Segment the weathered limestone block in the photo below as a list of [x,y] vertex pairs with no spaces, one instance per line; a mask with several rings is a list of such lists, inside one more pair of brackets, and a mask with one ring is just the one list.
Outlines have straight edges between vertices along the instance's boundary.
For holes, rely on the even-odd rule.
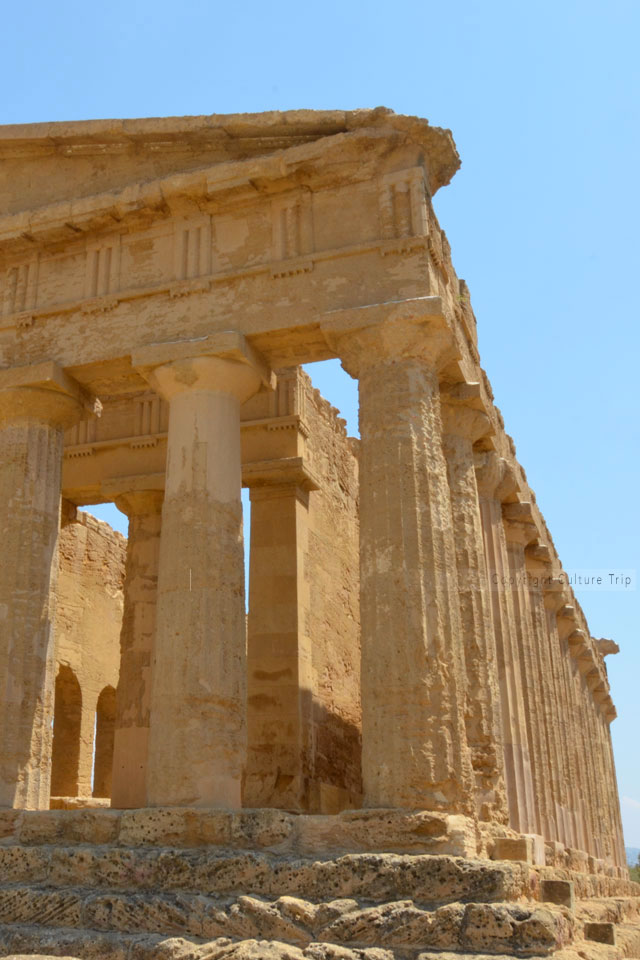
[[448,355],[451,345],[438,317],[421,316],[422,305],[416,305],[396,318],[362,310],[327,321],[325,331],[348,371],[359,379],[361,447],[360,457],[361,602],[364,804],[371,807],[388,806],[467,812],[475,806],[470,756],[464,726],[465,675],[462,646],[451,505],[445,458],[442,450],[438,366]]
[[311,853],[318,849],[351,851],[372,850],[387,850],[397,852],[424,852],[472,856],[476,854],[476,822],[470,817],[409,810],[376,808],[344,812],[338,817],[306,817],[297,822],[297,841],[301,851]]
[[604,944],[615,945],[616,941],[615,934],[615,925],[610,922],[590,922],[584,924],[584,934],[586,939],[595,941]]
[[494,845],[492,856],[497,860],[512,860],[530,863],[534,863],[534,845],[532,837],[527,836],[523,837],[513,838],[505,837],[496,839]]
[[0,531],[4,560],[0,567],[0,675],[3,684],[0,699],[0,806],[38,808],[49,806],[54,669],[53,606],[57,576],[63,430],[84,413],[83,396],[74,383],[54,364],[20,370],[5,370],[0,373]]
[[565,906],[574,910],[575,902],[574,885],[572,881],[554,880],[543,880],[541,883],[541,898],[543,901]]

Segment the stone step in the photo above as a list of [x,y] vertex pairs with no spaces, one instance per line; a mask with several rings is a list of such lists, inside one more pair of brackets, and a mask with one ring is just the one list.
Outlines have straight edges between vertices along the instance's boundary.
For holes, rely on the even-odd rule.
[[221,849],[217,847],[194,849],[153,847],[125,848],[107,845],[85,846],[19,845],[0,846],[0,883],[38,883],[53,888],[77,887],[139,891],[181,891],[217,895],[252,894],[274,898],[285,895],[295,895],[313,900],[352,897],[382,902],[409,898],[424,905],[463,901],[495,902],[532,898],[529,871],[525,864],[474,860],[444,856],[393,854],[351,854],[339,857],[310,859]]
[[17,885],[0,889],[0,924],[11,924],[93,930],[108,933],[181,935],[206,941],[226,937],[234,940],[269,939],[305,947],[315,941],[353,947],[375,946],[412,951],[429,948],[477,952],[545,955],[573,940],[575,924],[568,910],[534,903],[452,903],[428,910],[409,899],[373,904],[352,899],[325,900],[319,903],[287,895],[273,901],[245,895],[228,900],[190,893],[137,893],[80,888],[54,889],[44,886]]
[[[375,947],[354,950],[347,948],[336,949],[331,945],[316,942],[301,948],[276,941],[254,940],[235,941],[219,940],[202,945],[191,940],[150,935],[125,935],[103,934],[98,932],[25,927],[8,931],[0,927],[0,955],[16,960],[37,954],[40,960],[48,960],[53,957],[69,960],[403,960],[408,955]],[[471,953],[420,951],[414,954],[415,960],[478,960],[478,952]],[[512,960],[512,954],[492,954],[492,960]],[[579,960],[573,953],[565,960]]]
[[[191,946],[175,956],[202,957],[226,956],[229,945],[259,940],[286,945],[286,957],[296,948],[306,957],[348,957],[351,951],[375,951],[377,960],[385,956],[412,959],[428,951],[516,956],[548,956],[572,941],[573,923],[566,910],[541,907],[536,904],[450,904],[429,912],[407,900],[372,906],[342,900],[316,905],[289,897],[270,902],[244,896],[226,906],[209,898],[175,894],[171,896],[104,894],[19,887],[0,896],[0,951],[30,953],[36,952],[84,958],[143,958],[145,945],[159,946],[163,939],[184,941]],[[153,953],[154,960],[164,954]]]
[[579,919],[584,921],[621,923],[637,921],[640,919],[640,897],[618,897],[614,898],[597,898],[586,900],[581,900],[576,903],[576,914]]
[[237,849],[262,850],[299,855],[333,854],[344,852],[389,852],[444,854],[474,858],[477,854],[476,824],[470,818],[426,812],[376,809],[345,811],[335,815],[299,815],[272,809],[229,811],[205,808],[160,807],[129,810],[101,809],[69,809],[41,811],[0,810],[0,841],[33,844],[105,843],[126,847],[151,846],[196,848],[212,844]]
[[596,874],[586,874],[559,868],[544,867],[536,869],[540,879],[567,880],[573,881],[574,885],[576,898],[580,900],[588,900],[618,898],[636,898],[640,896],[640,884],[632,881]]
[[620,923],[616,925],[616,946],[621,952],[622,956],[631,960],[635,960],[640,957],[640,924],[636,922],[634,923]]

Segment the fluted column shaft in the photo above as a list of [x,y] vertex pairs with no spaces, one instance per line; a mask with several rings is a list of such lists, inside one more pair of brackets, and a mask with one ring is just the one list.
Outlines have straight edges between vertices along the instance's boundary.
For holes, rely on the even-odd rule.
[[404,319],[384,322],[337,337],[337,351],[349,373],[359,378],[361,451],[360,491],[363,757],[364,804],[368,807],[424,808],[469,813],[475,806],[472,770],[464,725],[465,681],[450,493],[443,450],[437,365],[440,345],[431,335],[429,325]]
[[580,631],[579,640],[574,633],[570,637],[571,646],[577,649],[577,667],[581,675],[584,724],[589,742],[589,750],[594,772],[594,779],[592,803],[596,811],[592,851],[598,857],[613,863],[617,861],[621,833],[620,812],[611,746],[609,725],[595,696],[595,690],[599,683],[599,671],[593,669],[592,655],[587,655],[587,650],[593,642]]
[[476,456],[476,465],[496,644],[501,699],[505,769],[510,826],[522,832],[531,832],[534,791],[523,698],[521,673],[518,667],[518,659],[515,615],[510,580],[511,576],[504,528],[502,520],[502,498],[515,489],[506,462],[492,451]]
[[587,648],[598,641],[589,640],[583,630],[569,630],[574,625],[560,618],[559,622],[568,635],[568,641],[571,649],[570,666],[574,681],[574,713],[577,718],[579,741],[578,748],[588,761],[580,766],[581,775],[580,794],[584,811],[589,852],[622,868],[626,877],[626,865],[617,782],[615,772],[610,732],[610,719],[615,713],[604,712],[595,688],[599,685],[599,672],[592,669],[593,661],[591,656],[586,656]]
[[549,772],[545,752],[545,724],[543,706],[544,697],[539,680],[536,656],[536,638],[529,598],[528,581],[525,558],[525,547],[536,535],[536,526],[508,518],[509,510],[519,511],[527,505],[516,504],[503,507],[503,511],[515,620],[515,636],[521,680],[521,686],[531,766],[531,773],[534,791],[533,807],[530,813],[529,831],[548,837],[549,816],[547,811],[548,779]]
[[598,856],[604,859],[613,859],[615,855],[616,837],[615,825],[618,813],[614,809],[614,793],[611,788],[615,780],[615,772],[612,753],[608,746],[604,728],[606,724],[595,704],[591,707],[591,728],[593,732],[593,742],[596,746],[596,751],[598,755],[598,765],[601,772],[600,787],[598,799],[601,812]]
[[[567,700],[566,708],[568,713],[570,737],[574,762],[574,807],[573,811],[575,842],[577,849],[593,853],[593,824],[590,809],[597,787],[595,780],[591,775],[592,759],[592,748],[588,743],[585,733],[586,718],[585,707],[600,711],[587,690],[587,701],[582,695],[582,678],[572,655],[568,639],[575,631],[576,623],[576,614],[569,595],[564,599],[569,600],[560,608],[556,620],[560,652],[564,671]],[[602,817],[602,808],[598,814]]]
[[611,826],[612,830],[612,854],[615,862],[622,871],[622,876],[626,878],[627,862],[624,841],[616,771],[609,722],[600,714],[600,722],[602,733],[601,741],[604,760],[610,786],[610,800],[612,808]]
[[147,803],[146,779],[150,722],[151,664],[154,652],[158,573],[163,492],[159,490],[133,490],[116,494],[115,503],[129,518],[124,590],[124,608],[120,644],[120,670],[116,698],[113,771],[111,799],[114,808],[144,807]]
[[544,833],[545,839],[565,842],[560,814],[565,788],[561,733],[559,725],[558,712],[560,708],[554,687],[553,674],[554,667],[551,656],[542,582],[544,577],[549,575],[546,565],[535,558],[536,549],[547,553],[547,548],[532,546],[525,551],[525,560],[529,605],[534,640],[533,651],[537,665],[541,698],[541,720],[543,727],[543,749],[546,760],[545,792],[546,820]]
[[[586,794],[584,781],[585,767],[580,748],[579,714],[572,677],[572,664],[566,639],[566,631],[562,629],[562,622],[558,615],[558,607],[556,607],[556,615],[553,621],[554,637],[558,648],[564,706],[566,715],[566,742],[568,765],[570,776],[569,792],[570,804],[570,817],[572,846],[579,850],[585,850],[585,843],[583,837],[583,798]],[[566,599],[561,593],[557,604],[566,605]]]
[[147,781],[148,802],[152,805],[170,804],[239,807],[246,762],[246,633],[241,492],[240,404],[259,388],[261,380],[249,363],[213,356],[203,356],[164,363],[149,373],[149,383],[171,403],[158,581],[155,655],[152,668],[151,711]]
[[465,709],[465,725],[475,779],[477,813],[482,820],[505,822],[508,817],[504,771],[504,753],[496,645],[491,609],[478,494],[474,462],[473,443],[487,432],[488,418],[481,412],[443,397],[443,445],[447,466],[452,508],[462,631],[467,682]]
[[572,697],[571,711],[573,716],[578,755],[582,759],[578,766],[579,780],[578,803],[578,812],[580,835],[580,848],[595,855],[594,840],[600,830],[602,812],[596,802],[597,790],[597,779],[594,773],[593,745],[588,737],[588,711],[594,708],[589,691],[585,688],[584,681],[573,658],[567,650],[566,658]]
[[556,721],[560,733],[561,761],[563,771],[562,794],[562,801],[559,813],[559,818],[563,833],[561,839],[565,845],[573,848],[577,846],[574,811],[576,807],[575,794],[575,784],[576,780],[575,769],[576,759],[572,750],[571,733],[571,720],[569,713],[565,674],[565,665],[563,664],[557,627],[557,610],[564,601],[557,585],[551,578],[543,583],[543,590],[546,614],[547,631],[551,662],[551,673],[553,685],[553,695],[558,706]]
[[40,809],[49,807],[54,686],[54,650],[53,623],[60,510],[61,472],[64,428],[82,416],[83,406],[77,399],[53,389],[26,387],[0,390],[0,542],[2,546],[0,572],[0,806]]

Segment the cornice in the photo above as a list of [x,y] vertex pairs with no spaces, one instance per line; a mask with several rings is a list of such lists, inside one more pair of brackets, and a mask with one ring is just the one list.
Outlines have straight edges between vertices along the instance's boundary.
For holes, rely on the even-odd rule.
[[213,149],[217,160],[242,159],[360,130],[366,126],[398,131],[423,146],[432,163],[435,189],[447,183],[459,167],[459,158],[450,130],[432,126],[423,118],[396,114],[387,108],[379,107],[374,109],[317,111],[311,110],[158,118],[114,119],[8,125],[0,126],[0,160],[13,157],[59,154],[64,157],[146,150],[156,153],[177,146]]
[[[45,205],[0,217],[0,255],[34,253],[39,246],[76,240],[91,233],[137,229],[153,221],[205,211],[211,213],[218,207],[290,191],[299,186],[303,176],[305,185],[316,187],[368,180],[374,175],[373,167],[397,137],[393,132],[382,140],[377,131],[361,130],[255,159],[209,165],[190,172],[178,172],[156,179],[132,183],[120,189]],[[356,164],[355,159],[366,142],[370,148],[364,162]]]

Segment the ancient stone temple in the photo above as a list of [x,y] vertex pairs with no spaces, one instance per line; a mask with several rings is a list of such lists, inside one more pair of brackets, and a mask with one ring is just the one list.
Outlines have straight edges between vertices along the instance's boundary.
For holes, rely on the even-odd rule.
[[[452,179],[460,163],[451,134],[422,120],[381,109],[24,125],[0,130],[0,952],[130,960],[265,957],[317,960],[427,960],[439,951],[594,958],[640,956],[640,887],[628,881],[609,725],[615,716],[604,659],[617,645],[591,636],[480,363],[475,316],[432,206],[432,196]],[[316,391],[300,365],[337,357],[359,387],[360,439],[349,438],[337,413]],[[127,543],[77,508],[113,501],[130,519]],[[249,595],[246,599],[241,486],[251,491]]]

